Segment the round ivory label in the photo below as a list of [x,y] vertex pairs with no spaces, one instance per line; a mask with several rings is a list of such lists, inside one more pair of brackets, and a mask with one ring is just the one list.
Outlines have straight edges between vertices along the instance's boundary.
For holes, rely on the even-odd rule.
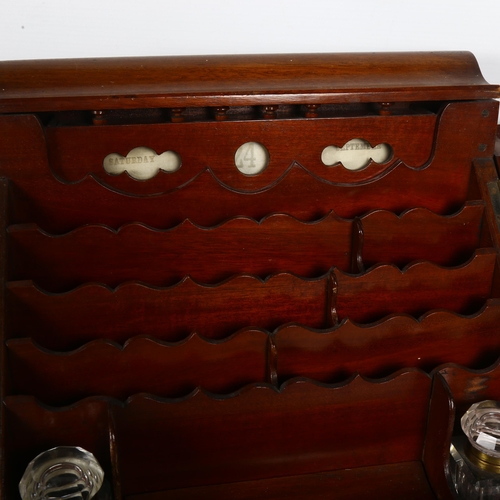
[[262,144],[255,142],[247,142],[239,147],[235,154],[235,165],[242,174],[249,176],[260,174],[268,166],[269,160],[269,154],[266,148]]

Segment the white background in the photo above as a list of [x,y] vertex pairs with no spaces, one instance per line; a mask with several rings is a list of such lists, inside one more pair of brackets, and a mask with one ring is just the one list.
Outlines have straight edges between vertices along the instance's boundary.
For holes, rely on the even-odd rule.
[[500,83],[500,0],[299,0],[175,0],[0,0],[0,60],[47,58],[234,53],[276,53],[425,50],[470,50],[476,55],[485,78],[491,83]]

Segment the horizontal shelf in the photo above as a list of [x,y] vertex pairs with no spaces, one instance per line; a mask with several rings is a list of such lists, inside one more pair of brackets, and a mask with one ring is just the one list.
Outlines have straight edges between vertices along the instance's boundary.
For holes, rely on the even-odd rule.
[[276,500],[288,500],[299,495],[302,500],[322,500],[331,496],[335,490],[335,500],[351,500],[361,498],[377,500],[436,500],[425,474],[425,469],[420,461],[367,467],[364,467],[269,479],[187,488],[127,496],[127,500],[200,500],[208,498],[216,498],[220,500],[232,500],[236,498],[243,500],[253,500],[262,496]]

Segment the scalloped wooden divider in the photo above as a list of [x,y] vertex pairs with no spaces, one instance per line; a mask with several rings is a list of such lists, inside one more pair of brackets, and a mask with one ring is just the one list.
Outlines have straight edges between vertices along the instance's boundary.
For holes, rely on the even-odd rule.
[[[223,184],[242,191],[254,191],[265,188],[281,177],[292,162],[296,161],[305,166],[315,175],[331,182],[362,182],[389,169],[400,161],[416,169],[427,163],[431,154],[437,116],[429,112],[412,114],[411,126],[406,116],[391,115],[385,116],[378,115],[361,117],[347,121],[341,118],[321,118],[301,124],[301,143],[291,151],[283,148],[283,135],[292,136],[297,133],[297,123],[291,120],[275,121],[270,120],[236,121],[226,121],[219,124],[216,130],[210,122],[169,123],[109,126],[101,129],[93,127],[46,127],[46,133],[50,164],[55,175],[67,182],[77,182],[90,173],[103,183],[121,191],[144,194],[168,191],[189,181],[208,166]],[[138,183],[126,175],[112,176],[107,174],[103,168],[103,160],[109,153],[118,153],[123,156],[137,146],[146,146],[159,153],[173,149],[182,158],[182,165],[176,172],[160,172],[150,183]],[[319,157],[323,148],[331,143],[333,136],[340,147],[353,138],[362,137],[375,146],[383,141],[388,142],[396,152],[393,158],[381,165],[374,164],[357,174],[338,168],[325,168]],[[254,141],[265,145],[270,157],[269,165],[261,174],[248,177],[242,175],[235,167],[234,154],[240,146],[248,141],[249,136]],[[422,141],[416,144],[412,139],[417,134]],[[217,148],[210,147],[212,142],[217,140]],[[88,144],[95,145],[89,152]]]
[[[346,321],[334,329],[317,331],[298,325],[285,325],[273,334],[250,328],[243,329],[222,341],[208,341],[195,334],[179,343],[162,343],[147,337],[134,337],[122,347],[105,340],[95,340],[72,352],[62,353],[47,351],[34,344],[32,337],[7,340],[9,368],[13,379],[13,393],[29,393],[48,404],[57,405],[68,404],[97,393],[124,400],[132,394],[143,391],[164,397],[184,396],[198,387],[219,394],[231,393],[249,383],[270,381],[275,375],[278,385],[293,377],[307,377],[323,383],[341,382],[356,373],[373,378],[388,376],[410,365],[429,372],[442,364],[452,362],[471,368],[488,368],[500,355],[497,326],[500,322],[500,299],[490,299],[480,313],[466,318],[447,311],[433,311],[418,320],[407,316],[394,315],[373,325],[359,325]],[[271,339],[275,349],[274,360],[268,351]],[[94,373],[92,378],[81,377],[90,370]]]
[[[220,342],[209,342],[194,334],[184,341],[176,344],[159,343],[153,339],[142,337],[132,338],[123,348],[104,340],[96,340],[68,354],[58,354],[41,350],[34,345],[31,339],[11,339],[8,343],[8,352],[10,367],[13,378],[13,392],[20,394],[32,394],[49,405],[66,405],[96,394],[100,394],[123,400],[135,393],[144,392],[170,398],[184,396],[199,387],[215,393],[227,394],[253,382],[266,382],[268,378],[267,346],[268,334],[260,330],[247,330],[242,334],[237,334]],[[83,373],[93,372],[92,378],[81,377]]]
[[[173,287],[158,289],[135,283],[123,284],[114,291],[97,284],[84,285],[70,292],[56,295],[44,293],[31,282],[12,282],[8,283],[9,327],[10,336],[17,337],[29,336],[45,347],[57,350],[73,349],[95,339],[106,338],[122,344],[132,337],[141,334],[155,337],[165,341],[178,341],[195,332],[207,338],[218,339],[226,337],[247,325],[272,330],[287,322],[297,322],[320,328],[332,325],[328,310],[329,284],[327,277],[309,280],[302,279],[285,273],[272,276],[265,281],[249,276],[237,276],[215,286],[202,286],[189,279],[185,279]],[[68,324],[73,325],[69,335]],[[96,317],[100,318],[98,326],[95,321]]]
[[[345,386],[328,388],[305,382],[291,382],[279,393],[270,388],[250,387],[231,397],[213,399],[200,392],[176,403],[160,402],[146,396],[132,397],[124,408],[116,407],[116,435],[121,457],[122,488],[125,495],[148,491],[155,491],[314,473],[356,467],[416,461],[420,459],[424,440],[431,380],[420,372],[408,372],[386,382],[370,383],[358,378]],[[385,414],[384,420],[366,417]],[[144,447],[145,442],[151,443],[151,447]]]
[[492,299],[476,314],[464,317],[447,311],[435,310],[418,319],[394,314],[373,324],[362,325],[346,320],[334,329],[315,331],[299,325],[284,326],[275,333],[275,342],[278,353],[277,371],[280,382],[295,376],[304,376],[323,382],[336,382],[356,372],[364,376],[375,378],[388,375],[404,367],[413,366],[429,372],[439,365],[449,361],[473,368],[485,368],[500,356],[500,346],[498,340],[498,325],[500,321],[500,300]]
[[394,265],[380,264],[360,275],[350,275],[334,270],[338,293],[334,296],[336,313],[340,321],[345,318],[360,323],[373,322],[393,313],[406,313],[417,317],[432,309],[439,308],[447,309],[464,314],[470,314],[479,310],[487,298],[492,297],[493,279],[497,255],[494,249],[478,249],[468,263],[454,268],[443,268],[427,262],[417,262],[401,270]]
[[62,236],[50,236],[33,227],[9,226],[9,249],[11,261],[11,280],[32,279],[45,289],[52,291],[65,291],[86,282],[102,282],[110,286],[117,286],[126,281],[138,280],[154,286],[167,286],[175,284],[188,275],[197,282],[217,283],[236,274],[253,274],[263,278],[276,272],[287,271],[306,277],[318,277],[326,273],[334,264],[344,270],[350,270],[351,222],[342,220],[332,214],[316,223],[304,223],[285,215],[273,215],[260,222],[244,218],[234,218],[213,229],[200,228],[187,221],[168,231],[158,231],[139,224],[126,225],[116,232],[103,226],[85,226]]
[[[129,224],[116,231],[103,226],[84,226],[62,236],[49,235],[33,225],[9,226],[10,280],[33,279],[39,285],[52,292],[66,291],[87,282],[101,281],[109,286],[117,286],[126,281],[138,280],[154,286],[170,286],[188,275],[196,281],[206,283],[217,283],[235,274],[246,273],[264,277],[283,270],[310,278],[319,277],[334,266],[342,271],[351,271],[353,262],[364,263],[364,255],[368,254],[370,260],[376,252],[382,262],[399,262],[414,258],[435,256],[428,260],[449,265],[457,260],[457,255],[470,257],[470,251],[479,246],[480,236],[480,207],[466,206],[458,216],[447,218],[437,217],[426,212],[416,211],[417,224],[407,224],[407,216],[401,217],[406,230],[388,231],[387,238],[395,237],[399,251],[396,255],[387,248],[379,229],[391,215],[379,211],[359,219],[361,226],[357,233],[351,221],[340,219],[332,213],[325,218],[313,223],[304,223],[283,214],[272,215],[259,222],[244,218],[234,218],[215,228],[200,228],[187,221],[170,230],[154,230],[140,224]],[[431,235],[427,245],[419,244],[416,229],[428,224]],[[470,231],[465,230],[472,214],[476,220],[469,222]],[[154,265],[143,266],[143,262],[154,262]],[[371,235],[372,231],[379,232],[378,238]],[[78,266],[78,262],[86,262],[86,266]],[[407,230],[413,237],[406,237]],[[357,251],[358,259],[352,255]],[[53,279],[47,280],[47,273]]]
[[[291,169],[283,179],[278,178],[266,189],[248,194],[242,194],[227,188],[208,172],[203,172],[186,183],[180,185],[166,197],[158,195],[170,190],[158,188],[155,196],[123,196],[125,186],[120,186],[114,191],[100,186],[99,182],[89,177],[75,184],[64,184],[54,177],[49,166],[44,132],[35,116],[0,116],[3,133],[0,137],[0,148],[8,158],[2,168],[2,174],[15,180],[11,212],[12,223],[36,223],[47,231],[64,232],[87,223],[100,223],[116,228],[131,221],[138,220],[152,227],[163,228],[172,227],[187,218],[200,225],[211,226],[218,224],[235,214],[259,219],[271,213],[284,212],[304,220],[314,220],[334,210],[339,216],[347,218],[366,213],[374,208],[398,212],[420,206],[439,213],[452,213],[462,206],[467,196],[470,174],[470,158],[476,154],[478,144],[491,128],[497,112],[496,102],[449,103],[440,116],[432,160],[424,170],[416,170],[400,165],[376,182],[343,184],[332,184],[320,180],[305,171],[309,165],[294,166],[295,158],[291,158],[285,166]],[[15,155],[10,153],[10,145],[18,141],[31,147],[18,150]],[[488,112],[488,118],[470,120],[484,111]],[[61,200],[56,205],[46,200]],[[315,203],[303,203],[308,199],[313,199]],[[135,186],[142,184],[128,179]]]
[[[99,285],[85,285],[70,292],[56,295],[42,292],[30,282],[9,283],[7,298],[9,306],[8,320],[10,336],[24,337],[29,335],[45,347],[60,350],[71,349],[91,340],[103,337],[122,343],[131,337],[141,333],[169,341],[181,340],[194,331],[209,338],[222,338],[246,326],[256,326],[270,330],[288,322],[298,322],[314,328],[326,328],[337,324],[344,319],[366,323],[378,320],[394,312],[418,316],[432,309],[441,308],[464,314],[471,314],[478,311],[492,294],[496,255],[492,249],[478,249],[468,263],[454,268],[444,268],[425,262],[417,262],[403,271],[392,265],[380,265],[360,275],[347,275],[335,269],[321,278],[313,280],[302,279],[286,273],[272,276],[264,282],[249,276],[238,276],[214,286],[201,286],[188,279],[168,289],[156,289],[135,283],[126,284],[113,291]],[[67,327],[68,323],[74,325],[69,336]],[[94,321],[95,317],[102,318],[98,326]]]
[[[423,209],[416,208],[409,210],[398,216],[391,212],[376,210],[360,218],[362,237],[362,261],[365,267],[369,267],[381,262],[390,262],[401,267],[415,260],[425,260],[444,266],[456,265],[465,262],[473,254],[474,250],[485,244],[480,242],[484,208],[484,202],[468,202],[459,213],[445,218],[439,217]],[[493,243],[489,241],[484,245],[491,247]]]

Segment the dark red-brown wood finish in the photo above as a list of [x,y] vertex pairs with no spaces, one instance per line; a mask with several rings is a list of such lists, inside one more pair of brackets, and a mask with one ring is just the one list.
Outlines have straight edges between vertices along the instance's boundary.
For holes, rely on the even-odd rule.
[[[80,446],[94,453],[105,471],[105,485],[96,500],[319,498],[401,500],[456,499],[448,468],[449,444],[458,420],[470,403],[487,398],[500,399],[500,198],[497,126],[499,88],[484,81],[472,53],[418,53],[227,56],[0,62],[0,449],[1,500],[18,498],[17,485],[26,466],[38,453],[58,445]],[[152,168],[164,157],[176,162]]]
[[371,103],[488,99],[498,97],[498,87],[487,83],[482,77],[477,62],[472,54],[465,52],[401,53],[313,54],[294,54],[239,56],[207,56],[36,61],[5,62],[1,69],[2,99],[1,112],[31,112],[59,110],[165,108],[215,106],[306,104],[367,102]]

